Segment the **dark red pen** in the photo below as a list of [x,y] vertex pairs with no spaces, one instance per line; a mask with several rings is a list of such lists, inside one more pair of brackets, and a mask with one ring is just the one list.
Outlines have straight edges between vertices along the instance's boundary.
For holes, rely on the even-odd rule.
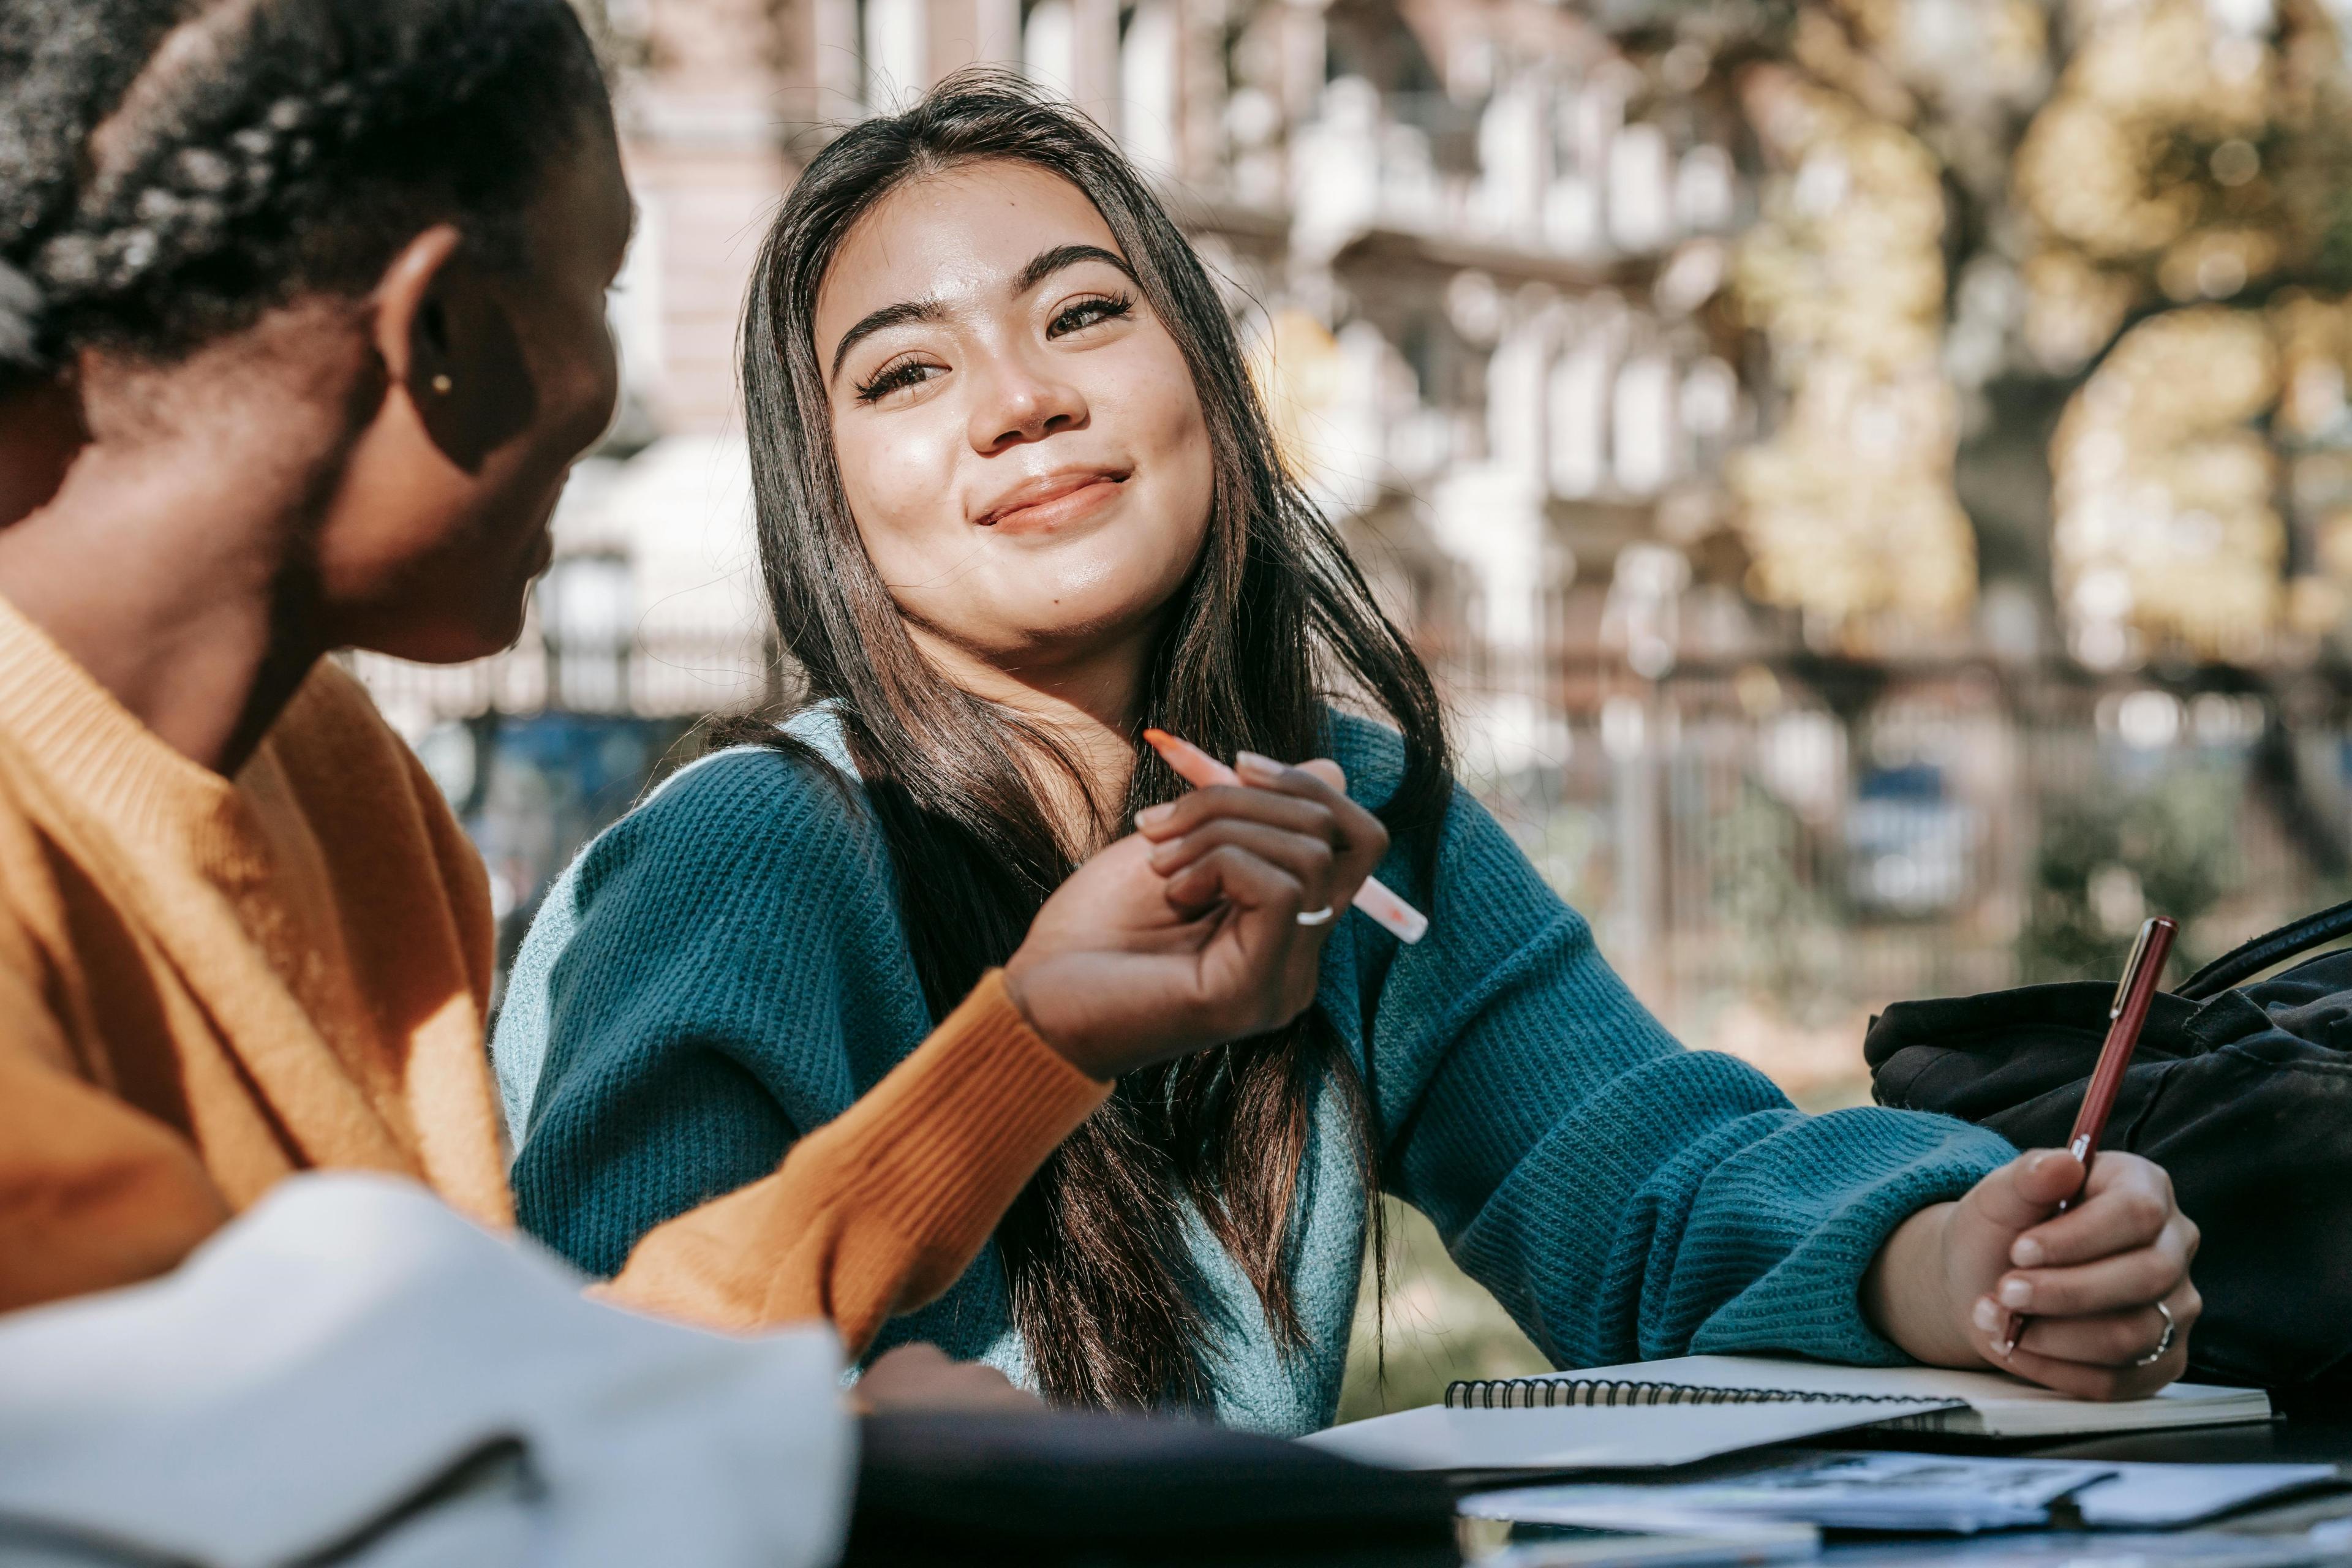
[[[2067,1144],[2067,1152],[2083,1163],[2086,1189],[2090,1168],[2158,989],[2178,930],[2175,921],[2155,916],[2142,924],[2111,1005],[2109,1028]],[[2011,1313],[2004,1352],[2013,1350],[2031,1319]],[[2061,1215],[2073,1206],[2074,1196],[2057,1205]]]

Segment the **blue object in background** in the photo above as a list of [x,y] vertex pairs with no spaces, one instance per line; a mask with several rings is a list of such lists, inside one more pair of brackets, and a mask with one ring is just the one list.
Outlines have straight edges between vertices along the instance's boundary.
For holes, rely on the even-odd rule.
[[501,984],[532,915],[554,878],[595,835],[624,815],[666,766],[677,761],[691,724],[680,720],[551,711],[521,717],[491,714],[437,726],[416,749],[486,861],[499,928],[498,973]]
[[1860,776],[1845,821],[1848,896],[1861,908],[1910,918],[1951,910],[1969,895],[1972,856],[1980,836],[1979,815],[1973,808],[1948,799],[1944,770],[1927,762],[1869,769]]

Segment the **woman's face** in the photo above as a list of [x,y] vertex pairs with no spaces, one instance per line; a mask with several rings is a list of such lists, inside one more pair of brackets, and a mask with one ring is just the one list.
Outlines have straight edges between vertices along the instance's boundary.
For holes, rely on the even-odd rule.
[[346,500],[324,528],[316,553],[341,641],[423,661],[455,663],[509,647],[521,629],[531,580],[550,563],[551,516],[573,463],[608,429],[618,397],[617,360],[606,321],[606,297],[628,243],[633,210],[611,132],[598,124],[550,173],[527,216],[532,251],[528,268],[516,275],[452,263],[450,284],[420,318],[418,342],[448,345],[443,357],[417,360],[408,395],[415,420],[380,420],[358,449],[341,489]]
[[1108,226],[1084,194],[1060,176],[1026,163],[992,160],[902,184],[852,228],[819,289],[814,331],[845,496],[867,552],[904,616],[918,628],[1006,671],[1062,666],[1150,631],[1192,567],[1206,535],[1213,492],[1212,450],[1201,405],[1182,353],[1137,287]]

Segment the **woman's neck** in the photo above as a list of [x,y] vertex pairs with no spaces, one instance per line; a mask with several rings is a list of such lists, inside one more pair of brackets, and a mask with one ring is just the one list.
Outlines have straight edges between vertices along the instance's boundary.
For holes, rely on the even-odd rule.
[[1133,735],[1142,683],[1158,635],[1157,626],[1141,627],[1069,654],[1019,660],[984,657],[919,626],[909,626],[917,644],[957,687],[1024,715],[1051,735],[1084,772],[1087,799],[1080,799],[1056,767],[1040,769],[1040,783],[1071,841],[1092,850],[1125,798],[1134,763]]
[[232,775],[244,764],[324,651],[310,633],[301,574],[289,569],[289,530],[275,521],[250,473],[235,474],[213,454],[176,452],[169,445],[124,454],[98,444],[83,450],[53,500],[0,533],[0,596],[40,627],[134,716],[169,744],[207,769]]

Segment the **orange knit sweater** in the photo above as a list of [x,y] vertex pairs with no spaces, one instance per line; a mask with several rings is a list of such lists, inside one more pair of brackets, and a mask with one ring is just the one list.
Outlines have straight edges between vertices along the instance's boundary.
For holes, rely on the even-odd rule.
[[[311,1168],[366,1168],[414,1176],[482,1225],[513,1223],[483,1033],[493,926],[483,868],[427,775],[346,673],[322,665],[234,781],[203,769],[148,731],[33,625],[0,600],[0,1310],[115,1286],[163,1272],[285,1174]],[[924,1045],[844,1116],[802,1139],[776,1173],[651,1231],[604,1292],[635,1307],[730,1330],[829,1316],[855,1352],[895,1312],[919,1305],[953,1282],[1043,1158],[1102,1101],[1108,1089],[1068,1065],[1028,1028],[992,974]]]

